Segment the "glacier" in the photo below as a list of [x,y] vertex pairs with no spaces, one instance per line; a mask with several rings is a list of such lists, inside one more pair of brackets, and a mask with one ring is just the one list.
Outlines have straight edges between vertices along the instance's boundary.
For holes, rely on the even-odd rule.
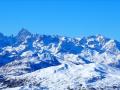
[[108,38],[101,35],[95,35],[86,37],[78,38],[74,38],[56,35],[47,35],[33,34],[31,33],[27,30],[23,28],[20,31],[16,36],[10,35],[12,36],[6,36],[1,33],[0,34],[0,90],[120,90],[120,43],[119,41]]

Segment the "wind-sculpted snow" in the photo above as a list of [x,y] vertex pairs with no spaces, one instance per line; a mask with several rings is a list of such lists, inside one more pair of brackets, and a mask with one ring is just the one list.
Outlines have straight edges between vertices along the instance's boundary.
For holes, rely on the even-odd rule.
[[10,35],[12,36],[6,36],[1,33],[0,34],[0,89],[3,90],[84,90],[115,90],[115,89],[119,90],[120,88],[120,42],[105,37],[101,35],[92,36],[80,38],[73,38],[55,35],[46,35],[32,34],[28,31],[26,29],[22,29],[16,36]]

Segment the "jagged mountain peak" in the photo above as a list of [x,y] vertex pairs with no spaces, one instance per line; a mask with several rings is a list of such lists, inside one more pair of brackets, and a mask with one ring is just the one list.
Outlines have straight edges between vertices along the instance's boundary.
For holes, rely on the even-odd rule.
[[24,36],[22,35],[27,36],[32,34],[27,30],[28,29],[22,28],[19,32],[17,36]]
[[0,36],[4,36],[3,33],[0,32]]
[[18,36],[16,36],[19,41],[23,41],[27,38],[26,37],[33,35],[27,30],[28,29],[22,28],[17,35]]
[[0,39],[3,39],[1,38],[6,37],[2,34],[4,33],[0,33]]

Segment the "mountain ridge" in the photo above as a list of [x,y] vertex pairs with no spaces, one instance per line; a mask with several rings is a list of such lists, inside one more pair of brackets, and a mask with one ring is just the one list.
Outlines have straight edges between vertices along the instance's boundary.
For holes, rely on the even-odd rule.
[[105,90],[107,90],[107,87],[110,87],[110,90],[111,90],[115,87],[120,89],[120,76],[119,78],[120,72],[120,42],[117,41],[112,39],[107,38],[101,35],[95,35],[87,37],[79,38],[72,38],[63,36],[53,35],[46,35],[32,34],[27,30],[23,28],[16,36],[5,36],[2,34],[0,34],[0,89],[9,89],[11,88],[17,90],[30,90],[28,89],[37,90],[70,90],[68,89],[79,90],[80,88],[84,88],[88,90],[96,90],[102,88]]

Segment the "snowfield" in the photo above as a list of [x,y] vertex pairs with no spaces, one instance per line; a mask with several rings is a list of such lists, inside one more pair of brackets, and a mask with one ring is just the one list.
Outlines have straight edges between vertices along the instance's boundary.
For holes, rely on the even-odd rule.
[[80,38],[73,38],[54,35],[46,35],[32,34],[28,31],[24,29],[23,29],[15,36],[5,36],[2,34],[0,34],[0,90],[120,90],[120,42],[105,37],[101,35],[92,36]]

